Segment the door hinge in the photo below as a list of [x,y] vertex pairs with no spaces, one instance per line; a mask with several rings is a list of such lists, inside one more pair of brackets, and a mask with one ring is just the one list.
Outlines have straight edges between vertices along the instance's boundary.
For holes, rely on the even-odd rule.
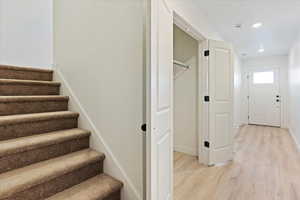
[[210,55],[210,51],[209,50],[205,50],[204,53],[205,58],[206,57]]
[[204,96],[204,100],[205,102],[209,102],[210,101],[210,97],[208,96]]
[[204,147],[209,148],[210,148],[210,142],[206,141],[204,141]]
[[249,121],[250,117],[248,114],[248,119]]

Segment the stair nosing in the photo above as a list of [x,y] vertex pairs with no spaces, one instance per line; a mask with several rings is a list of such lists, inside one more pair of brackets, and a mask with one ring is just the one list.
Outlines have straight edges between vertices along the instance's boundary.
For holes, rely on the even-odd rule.
[[54,86],[60,86],[61,84],[60,82],[50,81],[46,81],[30,80],[14,79],[0,79],[0,84],[5,85],[44,85],[56,87]]
[[34,122],[45,121],[55,119],[70,118],[74,118],[74,117],[78,118],[80,113],[68,111],[57,111],[55,112],[50,112],[36,113],[24,114],[20,114],[4,116],[0,116],[0,126],[10,125],[15,124],[19,124],[23,123]]
[[0,96],[0,103],[6,103],[23,102],[39,102],[56,101],[68,101],[69,99],[69,97],[68,96],[52,95],[38,95],[34,96]]
[[52,73],[55,71],[48,69],[43,69],[31,67],[30,66],[26,67],[16,66],[12,65],[8,65],[0,64],[0,71],[2,67],[2,69],[4,69],[8,70],[21,71],[36,72],[43,73]]
[[[64,143],[64,142],[76,139],[78,139],[90,136],[91,132],[90,131],[78,128],[73,128],[75,129],[69,129],[57,131],[50,132],[42,134],[24,137],[13,139],[8,140],[0,141],[0,158],[3,157],[18,153],[25,152],[45,147],[56,144]],[[33,140],[38,140],[36,141]]]
[[[14,194],[20,192],[24,191],[35,186],[48,182],[56,178],[64,175],[88,165],[94,163],[103,161],[105,157],[103,153],[100,153],[91,149],[86,149],[72,153],[62,156],[30,165],[28,166],[0,174],[0,195],[2,199],[8,198]],[[68,161],[74,162],[68,165]],[[31,172],[31,176],[27,175]]]

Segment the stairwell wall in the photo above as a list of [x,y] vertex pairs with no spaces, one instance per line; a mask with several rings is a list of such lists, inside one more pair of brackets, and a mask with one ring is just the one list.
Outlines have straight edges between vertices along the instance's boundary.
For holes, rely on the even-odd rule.
[[54,61],[57,80],[63,80],[63,94],[71,94],[71,110],[80,111],[80,127],[92,130],[93,135],[91,141],[92,147],[106,154],[104,171],[124,182],[122,200],[141,200],[143,195],[143,134],[140,129],[143,119],[143,48],[143,0],[111,0],[107,1],[85,0],[54,0]]
[[52,51],[53,53],[52,18],[52,0],[28,0],[24,1],[16,0],[0,0],[0,53],[1,51],[0,60],[0,64],[14,65],[19,66],[28,66],[49,69],[52,67],[53,60]]

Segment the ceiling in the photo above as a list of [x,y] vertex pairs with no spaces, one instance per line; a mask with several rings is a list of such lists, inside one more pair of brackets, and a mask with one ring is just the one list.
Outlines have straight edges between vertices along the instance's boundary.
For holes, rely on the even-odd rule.
[[[210,23],[222,37],[224,40],[229,41],[234,45],[237,52],[243,58],[247,58],[260,56],[283,55],[287,55],[292,44],[297,37],[300,27],[300,0],[192,0],[195,6],[199,7],[199,11],[206,15],[207,19]],[[264,25],[257,29],[252,28],[252,25],[258,22],[264,23],[262,24]],[[258,50],[261,46],[266,50],[262,53],[259,53]],[[240,23],[243,27],[239,29],[233,26]]]

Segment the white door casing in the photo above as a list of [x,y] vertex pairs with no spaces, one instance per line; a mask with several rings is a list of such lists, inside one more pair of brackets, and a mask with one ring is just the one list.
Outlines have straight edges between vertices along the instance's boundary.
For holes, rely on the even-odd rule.
[[151,31],[150,42],[150,80],[148,86],[148,88],[151,101],[149,102],[148,109],[150,113],[148,122],[150,130],[146,133],[148,142],[147,147],[148,164],[147,175],[147,200],[167,200],[172,199],[173,183],[173,13],[164,0],[151,0],[151,18],[150,27]]
[[200,102],[199,111],[200,115],[198,116],[201,116],[199,121],[201,120],[199,128],[199,152],[199,162],[202,164],[209,165],[209,148],[205,148],[204,146],[204,142],[209,140],[209,102],[205,102],[204,100],[204,96],[209,96],[209,65],[209,61],[208,57],[204,55],[204,51],[208,50],[209,48],[209,40],[204,40],[199,46],[199,63],[201,63],[199,66],[199,77],[201,77],[199,81],[199,98]]
[[233,54],[231,45],[221,41],[217,41],[209,40],[208,44],[209,50],[209,56],[207,57],[208,71],[208,79],[209,99],[208,136],[209,147],[204,147],[208,153],[208,164],[213,165],[227,162],[233,159],[233,86]]
[[[281,127],[281,103],[279,73],[279,68],[263,68],[259,70],[254,70],[250,72],[248,77],[249,83],[249,124],[264,125]],[[255,74],[256,76],[257,77],[255,81]]]

